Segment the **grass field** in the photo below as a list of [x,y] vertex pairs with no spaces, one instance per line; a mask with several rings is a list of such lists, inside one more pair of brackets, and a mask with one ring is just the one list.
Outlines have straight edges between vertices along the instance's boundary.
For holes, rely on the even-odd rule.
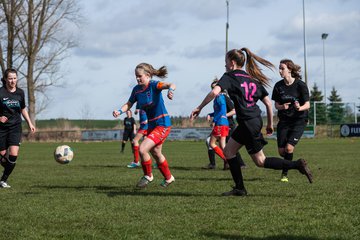
[[[22,145],[17,167],[9,179],[10,189],[0,189],[0,239],[147,239],[213,239],[284,240],[360,239],[360,160],[359,155],[360,139],[303,139],[296,148],[295,158],[303,157],[307,159],[315,177],[313,184],[309,184],[305,176],[293,171],[289,173],[290,183],[279,182],[280,172],[256,167],[245,152],[241,151],[243,157],[248,166],[243,172],[245,182],[249,195],[245,197],[222,197],[220,194],[231,189],[232,183],[230,172],[221,170],[222,164],[218,158],[218,170],[202,170],[201,167],[208,163],[206,148],[204,142],[165,142],[163,151],[167,157],[176,182],[167,189],[162,189],[159,185],[162,179],[158,170],[154,170],[155,181],[144,190],[136,190],[134,187],[143,172],[139,169],[128,169],[124,166],[132,160],[128,143],[125,154],[119,154],[120,144],[115,142],[93,143],[68,143],[75,151],[75,159],[69,165],[60,165],[53,160],[53,150],[58,143],[26,143]],[[276,143],[272,139],[265,148],[266,155],[276,155]]]

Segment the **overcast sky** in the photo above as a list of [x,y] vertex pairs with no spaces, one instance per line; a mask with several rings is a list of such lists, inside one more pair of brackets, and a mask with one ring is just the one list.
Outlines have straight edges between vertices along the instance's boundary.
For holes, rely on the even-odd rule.
[[[168,67],[169,73],[166,82],[174,82],[177,86],[173,101],[168,100],[164,94],[166,105],[170,114],[176,116],[188,116],[210,90],[210,83],[215,76],[221,77],[224,72],[226,11],[226,0],[79,0],[85,22],[77,33],[79,46],[70,52],[70,57],[63,62],[61,70],[66,73],[61,88],[52,88],[48,92],[51,101],[47,109],[38,116],[39,119],[60,118],[79,119],[83,118],[100,119],[112,119],[112,111],[126,102],[136,81],[134,74],[134,68],[138,63],[147,62],[158,68],[164,65]],[[328,97],[333,86],[344,102],[359,102],[360,92],[360,0],[305,0],[306,37],[308,84],[310,90],[316,83],[324,95],[324,70],[322,33],[330,34],[325,41],[326,92]],[[279,61],[284,58],[289,58],[304,68],[303,17],[303,0],[229,0],[229,49],[247,47],[253,52],[270,61],[278,68]],[[266,72],[272,79],[272,87],[280,78],[277,68],[275,72]],[[212,103],[202,111],[202,116],[210,111]],[[272,88],[268,88],[268,93],[272,94]]]

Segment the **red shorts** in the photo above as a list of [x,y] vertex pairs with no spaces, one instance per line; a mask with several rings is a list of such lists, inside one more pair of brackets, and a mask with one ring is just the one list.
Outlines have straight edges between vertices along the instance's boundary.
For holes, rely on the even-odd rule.
[[153,129],[148,129],[148,133],[147,138],[151,139],[155,144],[156,145],[158,145],[163,144],[170,132],[171,128],[172,127],[168,127],[158,126]]
[[229,126],[214,126],[212,130],[211,135],[217,137],[224,137],[228,136],[229,132]]
[[139,129],[137,133],[137,134],[141,134],[145,136],[147,136],[148,132],[148,130],[146,129]]

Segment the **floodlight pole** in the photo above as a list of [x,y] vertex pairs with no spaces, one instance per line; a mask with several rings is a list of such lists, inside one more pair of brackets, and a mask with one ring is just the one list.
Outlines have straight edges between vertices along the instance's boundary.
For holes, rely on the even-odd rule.
[[305,16],[305,0],[303,0],[303,36],[304,52],[304,76],[306,85],[308,85],[307,70],[307,58],[306,41],[306,33]]
[[325,106],[327,101],[326,88],[326,74],[325,57],[325,41],[328,36],[328,34],[327,33],[323,33],[321,36],[321,37],[323,41],[323,70],[324,74],[323,72],[324,80],[324,100]]
[[226,30],[226,42],[225,55],[228,51],[228,37],[229,21],[229,0],[226,0],[227,11],[227,15]]

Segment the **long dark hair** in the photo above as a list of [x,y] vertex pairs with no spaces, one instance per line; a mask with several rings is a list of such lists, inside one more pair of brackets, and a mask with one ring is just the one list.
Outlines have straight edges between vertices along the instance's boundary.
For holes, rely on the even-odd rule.
[[8,77],[9,73],[15,73],[17,76],[17,72],[16,69],[11,68],[7,68],[9,69],[6,69],[4,73],[2,79],[1,77],[1,81],[4,87],[6,86],[6,80]]
[[280,64],[285,64],[287,67],[291,72],[291,76],[296,79],[299,80],[303,79],[302,78],[301,73],[301,67],[293,62],[292,60],[288,59],[282,59],[280,62]]
[[240,49],[233,49],[228,52],[227,52],[226,56],[228,60],[237,62],[235,63],[242,68],[245,64],[246,62],[246,71],[254,80],[259,81],[262,85],[269,86],[270,86],[270,79],[264,74],[263,74],[261,69],[258,65],[257,62],[266,67],[274,71],[275,67],[271,62],[270,62],[260,57],[253,53],[247,48],[242,48]]

